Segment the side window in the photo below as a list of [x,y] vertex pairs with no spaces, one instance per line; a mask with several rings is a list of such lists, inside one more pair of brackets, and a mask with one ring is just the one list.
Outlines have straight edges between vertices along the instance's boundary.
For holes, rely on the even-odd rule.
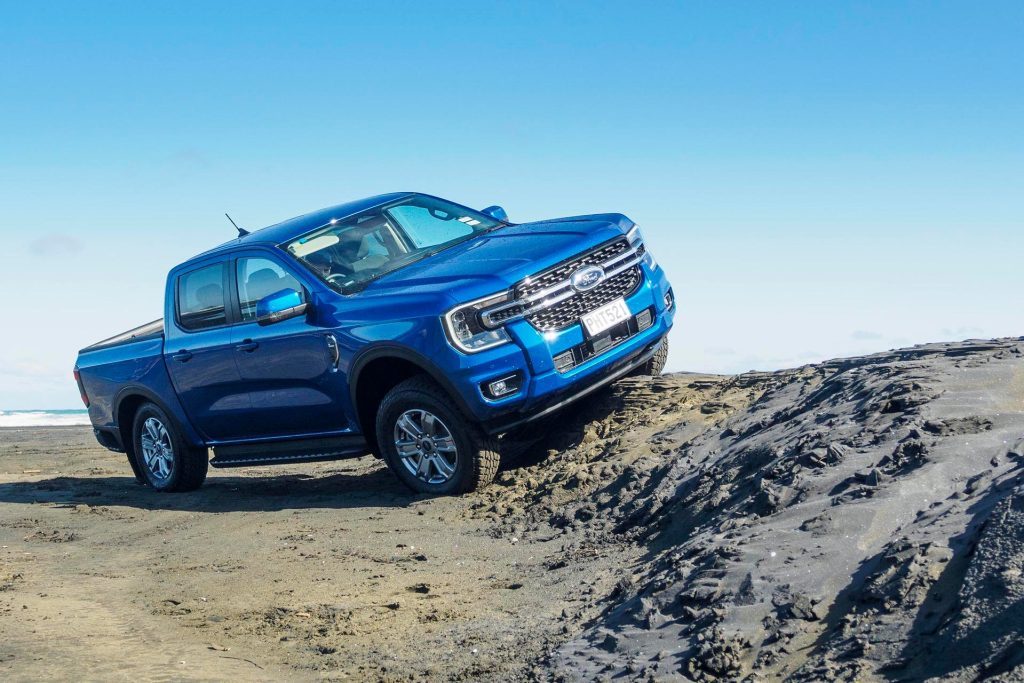
[[305,296],[303,288],[299,281],[270,259],[258,257],[246,257],[237,259],[236,277],[241,316],[244,322],[255,321],[257,312],[257,304],[260,299],[285,289],[297,290],[305,301]]
[[227,321],[225,302],[224,279],[224,263],[219,263],[180,275],[177,285],[179,324],[187,330],[197,330],[224,325]]

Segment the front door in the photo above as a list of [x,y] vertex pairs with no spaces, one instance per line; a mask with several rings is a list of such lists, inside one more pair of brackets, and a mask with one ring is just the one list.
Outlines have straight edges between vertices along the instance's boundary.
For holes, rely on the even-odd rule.
[[329,332],[311,324],[309,314],[264,326],[256,322],[257,301],[283,289],[297,290],[305,300],[310,296],[299,280],[274,258],[253,255],[239,257],[233,262],[240,321],[233,329],[232,341],[236,350],[235,357],[249,400],[253,437],[293,437],[331,434],[346,431],[349,426],[342,407],[346,390],[345,375],[338,370],[337,344]]

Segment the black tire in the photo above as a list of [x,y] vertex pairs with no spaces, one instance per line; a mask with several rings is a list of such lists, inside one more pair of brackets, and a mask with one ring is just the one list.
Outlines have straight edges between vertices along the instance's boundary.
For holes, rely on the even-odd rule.
[[667,360],[669,348],[669,343],[667,335],[662,341],[661,344],[652,357],[642,365],[630,373],[630,376],[660,376],[664,370]]
[[[194,490],[203,484],[207,475],[208,467],[207,449],[191,447],[185,441],[174,421],[158,406],[152,403],[144,403],[134,416],[132,435],[136,463],[143,476],[143,482],[157,491],[178,492]],[[166,458],[161,457],[152,461],[160,460],[166,465],[167,474],[161,477],[162,466],[148,464],[143,445],[144,433],[150,440],[160,444],[162,452],[168,454]],[[162,428],[167,436],[166,440],[152,438],[154,433],[150,428],[157,429]]]
[[148,485],[148,482],[136,457],[134,444],[131,444],[126,453],[127,458],[135,478],[136,482],[142,485]]
[[[378,408],[376,420],[376,434],[378,445],[384,459],[400,481],[416,492],[438,495],[448,495],[469,492],[487,485],[493,480],[500,464],[499,450],[496,440],[487,435],[455,406],[449,396],[435,382],[424,376],[417,376],[402,382],[388,392]],[[420,416],[420,429],[424,426],[422,419],[429,414],[429,424],[433,429],[424,429],[420,443],[406,445],[415,451],[404,457],[399,454],[395,436],[399,419],[403,416]],[[424,475],[420,476],[411,469],[424,458],[422,454],[427,454],[428,463]],[[455,453],[441,452],[449,437],[454,445]],[[447,469],[453,466],[455,471],[446,474],[435,462],[442,462]],[[409,441],[413,440],[409,433],[402,431],[402,435]],[[432,444],[435,439],[439,445],[427,447],[427,440]],[[431,481],[440,477],[448,477],[442,481]]]

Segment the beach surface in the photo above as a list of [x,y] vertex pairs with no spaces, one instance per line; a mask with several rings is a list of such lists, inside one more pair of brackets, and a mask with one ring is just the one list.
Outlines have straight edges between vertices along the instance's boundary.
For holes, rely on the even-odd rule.
[[930,345],[776,372],[725,376],[686,374],[627,379],[507,445],[509,456],[492,487],[463,497],[431,499],[409,493],[373,457],[319,464],[216,471],[196,493],[160,495],[136,483],[123,455],[100,448],[87,427],[0,428],[0,676],[5,680],[586,680],[620,676],[625,680],[729,680],[751,675],[766,679],[1019,678],[1024,674],[1024,627],[1019,616],[1024,593],[1024,342],[1013,339]]

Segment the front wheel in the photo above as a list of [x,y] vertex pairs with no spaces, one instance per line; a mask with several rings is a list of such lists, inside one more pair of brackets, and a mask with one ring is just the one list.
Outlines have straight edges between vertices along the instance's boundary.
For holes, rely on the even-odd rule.
[[136,462],[146,484],[159,491],[188,491],[198,488],[205,480],[208,469],[208,457],[205,449],[190,447],[184,439],[175,425],[161,408],[152,403],[146,403],[137,411],[133,424],[133,443]]
[[659,347],[650,359],[630,373],[630,376],[657,376],[661,375],[665,367],[667,360],[669,348],[668,336],[666,336],[662,341]]
[[500,458],[496,442],[465,417],[436,383],[425,377],[414,377],[397,385],[386,394],[378,410],[376,422],[377,441],[387,464],[401,481],[416,492],[442,495],[469,492],[484,486],[492,481],[498,469]]

